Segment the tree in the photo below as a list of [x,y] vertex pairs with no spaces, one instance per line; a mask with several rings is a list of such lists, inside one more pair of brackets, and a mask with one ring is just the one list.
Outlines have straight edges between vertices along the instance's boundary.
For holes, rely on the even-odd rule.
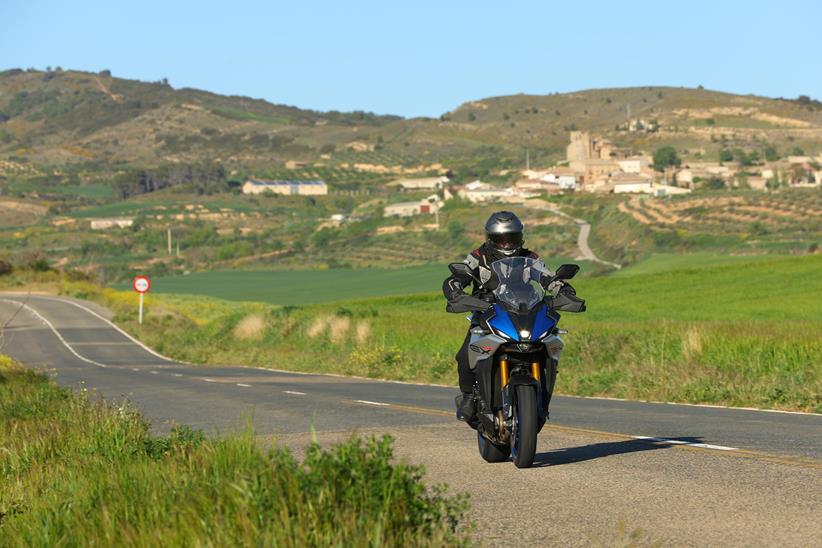
[[779,160],[780,157],[776,148],[774,145],[768,145],[765,149],[764,153],[766,161],[773,162]]
[[678,166],[681,164],[681,160],[678,155],[674,147],[670,146],[665,146],[656,150],[653,155],[653,165],[656,170],[662,172],[667,168],[673,166]]
[[455,220],[450,220],[447,226],[447,231],[448,235],[451,240],[456,241],[460,239],[464,233],[464,227],[459,221]]
[[476,116],[473,111],[469,111],[468,116],[468,120],[470,121],[474,121],[476,120]]
[[722,149],[719,153],[719,161],[722,162],[729,162],[733,160],[734,156],[733,157],[733,152],[727,149]]
[[791,151],[791,155],[798,156],[804,156],[805,154],[804,150],[800,147],[799,146],[795,146]]

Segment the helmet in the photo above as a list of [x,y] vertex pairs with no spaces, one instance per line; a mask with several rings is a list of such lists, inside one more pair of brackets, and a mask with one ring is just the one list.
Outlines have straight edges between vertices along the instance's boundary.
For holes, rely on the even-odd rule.
[[492,214],[487,221],[485,225],[486,241],[493,251],[503,256],[513,256],[521,250],[523,243],[523,235],[524,225],[514,213],[507,211],[500,211]]

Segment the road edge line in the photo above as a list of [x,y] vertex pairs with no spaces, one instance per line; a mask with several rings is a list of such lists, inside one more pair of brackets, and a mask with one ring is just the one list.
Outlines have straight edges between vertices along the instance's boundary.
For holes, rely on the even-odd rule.
[[101,368],[107,368],[108,366],[102,363],[92,360],[81,355],[73,348],[69,344],[58,331],[53,324],[33,308],[24,302],[15,301],[4,298],[0,298],[0,301],[20,305],[45,324],[54,334],[63,345],[76,357],[81,360]]

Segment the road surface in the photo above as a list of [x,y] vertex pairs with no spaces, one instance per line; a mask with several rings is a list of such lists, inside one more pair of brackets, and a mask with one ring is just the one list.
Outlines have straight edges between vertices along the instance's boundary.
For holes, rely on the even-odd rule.
[[635,534],[643,544],[658,541],[671,545],[776,546],[818,546],[822,531],[822,416],[815,415],[557,396],[552,404],[552,418],[541,434],[535,468],[518,471],[511,463],[485,464],[477,454],[475,433],[453,419],[453,388],[292,373],[236,366],[213,367],[182,364],[159,356],[121,332],[105,319],[106,311],[90,303],[53,297],[0,294],[0,325],[7,324],[0,342],[3,351],[28,366],[53,369],[61,385],[94,388],[111,400],[130,399],[161,432],[176,424],[187,424],[217,433],[243,428],[250,419],[262,440],[290,445],[299,453],[309,442],[312,427],[321,443],[339,441],[354,433],[395,435],[398,457],[426,465],[429,481],[449,483],[453,492],[471,492],[472,516],[477,522],[476,541],[490,545],[510,544],[512,538],[522,545],[578,545],[627,543]]

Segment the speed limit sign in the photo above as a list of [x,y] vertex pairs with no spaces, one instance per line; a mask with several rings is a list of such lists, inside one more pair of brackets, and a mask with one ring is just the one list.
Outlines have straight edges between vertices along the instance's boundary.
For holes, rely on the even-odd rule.
[[151,286],[151,282],[149,277],[144,275],[138,275],[133,280],[133,288],[139,295],[139,300],[138,323],[142,325],[143,315],[143,308],[144,294],[150,290]]
[[151,286],[151,282],[148,276],[141,275],[137,276],[133,279],[133,287],[136,292],[143,294],[149,291]]

